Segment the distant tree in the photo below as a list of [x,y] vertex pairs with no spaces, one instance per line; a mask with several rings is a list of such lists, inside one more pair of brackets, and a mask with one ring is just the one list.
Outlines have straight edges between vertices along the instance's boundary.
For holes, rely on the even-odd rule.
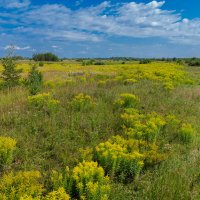
[[17,69],[17,67],[14,58],[13,60],[14,49],[12,46],[8,51],[8,55],[4,58],[2,60],[3,71],[1,77],[3,80],[3,86],[9,88],[14,87],[18,85],[19,85],[21,76],[22,69]]
[[59,61],[58,55],[57,57],[55,54],[48,52],[49,53],[34,54],[32,58],[33,58],[34,61],[50,61],[54,62]]
[[140,60],[139,64],[146,64],[151,63],[151,60],[149,59],[143,59],[141,60]]
[[40,92],[41,88],[43,84],[43,76],[41,72],[39,72],[39,71],[35,65],[33,66],[32,67],[29,73],[27,80],[27,85],[29,89],[30,94],[33,95],[38,94],[36,93]]

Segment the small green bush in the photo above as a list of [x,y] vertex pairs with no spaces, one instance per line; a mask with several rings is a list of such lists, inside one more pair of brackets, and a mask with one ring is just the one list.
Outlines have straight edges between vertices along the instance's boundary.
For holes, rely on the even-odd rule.
[[39,62],[39,67],[43,67],[44,65],[44,63],[43,62]]
[[0,169],[2,169],[7,166],[12,162],[13,156],[13,152],[16,146],[16,141],[14,139],[7,137],[0,137]]

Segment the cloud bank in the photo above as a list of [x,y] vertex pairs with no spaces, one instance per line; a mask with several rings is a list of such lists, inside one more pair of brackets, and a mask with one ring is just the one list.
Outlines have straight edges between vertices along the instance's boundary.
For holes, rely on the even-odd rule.
[[111,2],[107,1],[95,6],[85,7],[73,9],[61,4],[54,4],[32,5],[29,0],[5,0],[0,1],[0,5],[5,8],[0,15],[0,33],[9,36],[33,38],[40,38],[51,41],[75,41],[79,42],[83,41],[94,42],[99,42],[108,40],[113,37],[126,38],[158,38],[163,39],[171,43],[191,45],[199,45],[200,41],[200,19],[187,19],[182,17],[181,13],[177,13],[176,11],[163,9],[164,1],[153,1],[149,3],[138,3],[134,2],[112,4]]

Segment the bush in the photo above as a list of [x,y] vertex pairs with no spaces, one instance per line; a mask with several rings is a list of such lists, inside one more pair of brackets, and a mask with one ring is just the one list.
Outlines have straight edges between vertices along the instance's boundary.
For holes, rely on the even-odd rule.
[[72,108],[78,111],[86,111],[90,109],[93,109],[96,104],[95,103],[91,96],[83,94],[84,93],[81,93],[79,94],[73,98],[72,102],[71,103]]
[[48,93],[43,93],[41,94],[36,95],[32,96],[29,96],[28,99],[28,104],[30,108],[45,112],[49,114],[56,111],[60,103],[58,100],[53,99],[51,95]]
[[11,173],[2,176],[4,177],[1,178],[0,187],[0,195],[2,199],[8,200],[12,200],[29,199],[39,197],[41,196],[43,191],[44,191],[42,184],[40,183],[41,179],[41,175],[40,172],[36,171],[28,171],[26,172],[19,172],[15,174]]
[[31,95],[36,95],[39,91],[40,93],[41,88],[43,84],[43,78],[42,73],[37,70],[36,66],[34,66],[31,68],[31,72],[30,70],[27,80],[27,85],[29,89],[29,91]]
[[191,124],[182,124],[182,125],[178,133],[178,136],[179,140],[183,142],[184,143],[188,144],[193,142],[196,134],[196,130],[193,128]]
[[79,199],[96,200],[107,200],[109,195],[110,189],[109,177],[105,177],[103,168],[98,166],[99,165],[95,162],[82,162],[84,163],[79,163],[73,170],[73,179],[75,183],[75,189],[76,187],[78,193],[77,194]]
[[144,166],[146,167],[157,163],[164,159],[164,156],[157,152],[158,149],[156,145],[151,145],[143,141],[130,139],[126,140],[119,136],[111,137],[113,138],[104,143],[99,144],[95,149],[94,157],[110,176],[118,180],[126,183],[132,181],[137,178]]
[[136,95],[127,93],[128,94],[124,93],[126,94],[121,94],[119,99],[114,102],[116,103],[114,103],[117,107],[122,108],[135,108],[139,103],[139,99]]
[[44,65],[44,63],[43,62],[39,62],[39,67],[43,67]]
[[129,136],[130,138],[141,139],[145,140],[149,142],[155,143],[157,138],[157,137],[163,128],[166,123],[164,119],[160,116],[159,117],[156,113],[146,114],[148,115],[140,114],[137,110],[133,109],[126,109],[124,113],[121,115],[122,123],[122,128],[124,128],[125,132],[125,134]]
[[0,137],[0,169],[2,169],[11,163],[13,158],[13,152],[16,146],[16,141],[14,139],[7,137]]

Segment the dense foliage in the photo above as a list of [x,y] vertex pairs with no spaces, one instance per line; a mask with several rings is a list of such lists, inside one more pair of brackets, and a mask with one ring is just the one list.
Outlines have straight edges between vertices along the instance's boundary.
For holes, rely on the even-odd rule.
[[49,52],[47,53],[34,54],[32,58],[34,61],[53,61],[54,62],[59,61],[58,55],[57,57],[55,54]]

